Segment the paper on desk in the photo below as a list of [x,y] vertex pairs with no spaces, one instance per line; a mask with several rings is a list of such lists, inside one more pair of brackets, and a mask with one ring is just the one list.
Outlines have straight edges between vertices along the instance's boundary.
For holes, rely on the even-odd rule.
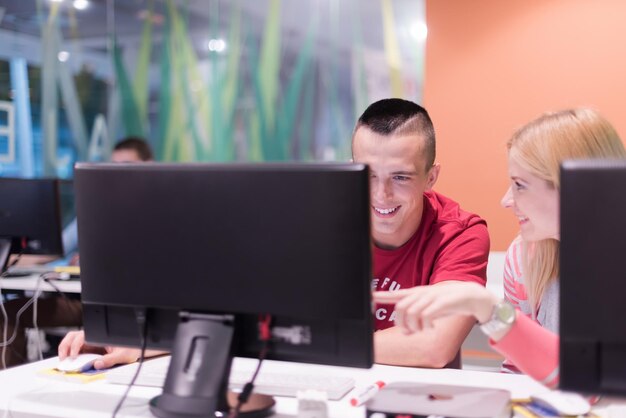
[[[566,415],[561,415],[550,412],[528,400],[516,400],[511,402],[512,409],[514,418],[535,418],[562,417],[566,417]],[[588,412],[590,413],[578,416],[581,418],[600,418],[598,415],[592,412]]]

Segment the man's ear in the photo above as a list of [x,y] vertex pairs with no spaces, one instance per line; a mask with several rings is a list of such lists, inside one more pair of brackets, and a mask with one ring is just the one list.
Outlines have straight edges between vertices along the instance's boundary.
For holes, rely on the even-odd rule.
[[427,174],[428,177],[426,190],[431,190],[434,186],[438,178],[440,171],[441,167],[439,163],[435,163],[430,169],[428,173]]

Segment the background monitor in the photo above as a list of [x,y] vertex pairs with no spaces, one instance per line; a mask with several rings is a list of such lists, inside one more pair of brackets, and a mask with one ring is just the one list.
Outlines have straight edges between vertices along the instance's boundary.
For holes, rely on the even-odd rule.
[[[162,396],[172,400],[156,412],[158,416],[176,416],[182,407],[194,408],[186,398],[207,399],[204,411],[215,409],[216,390],[224,391],[232,355],[258,357],[263,345],[260,340],[259,315],[272,315],[272,337],[267,358],[281,360],[370,368],[373,362],[371,303],[371,252],[368,167],[356,164],[139,164],[77,164],[75,182],[81,257],[82,296],[86,337],[91,343],[140,346],[141,340],[136,318],[147,314],[147,347],[175,349]],[[189,365],[201,360],[204,370],[189,378]]]
[[55,179],[30,179],[0,178],[0,268],[4,271],[10,254],[26,254],[63,255],[63,250],[61,235],[61,211],[59,193],[59,182]]
[[626,250],[626,161],[588,160],[565,162],[561,170],[561,195],[560,314],[560,386],[564,389],[583,392],[609,394],[626,394],[626,329],[623,322],[626,317],[626,304],[623,299],[626,292],[626,275],[624,265]]
[[70,223],[74,221],[76,217],[75,204],[73,180],[58,179],[59,200],[61,217],[61,224],[63,228],[67,227]]

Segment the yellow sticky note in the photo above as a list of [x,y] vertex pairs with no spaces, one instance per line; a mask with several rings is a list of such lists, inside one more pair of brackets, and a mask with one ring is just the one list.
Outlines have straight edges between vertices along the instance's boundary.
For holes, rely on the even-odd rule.
[[38,372],[40,376],[53,378],[55,379],[78,383],[88,383],[105,378],[104,371],[92,371],[80,373],[68,373],[59,371],[53,368],[48,369],[44,369]]

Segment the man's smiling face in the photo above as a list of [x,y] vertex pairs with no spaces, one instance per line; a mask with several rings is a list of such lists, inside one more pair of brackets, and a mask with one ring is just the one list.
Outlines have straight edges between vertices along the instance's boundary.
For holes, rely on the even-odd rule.
[[369,165],[371,178],[370,184],[373,238],[377,246],[388,249],[398,248],[408,241],[418,228],[421,221],[423,209],[423,193],[431,189],[436,181],[439,170],[438,164],[426,169],[426,158],[424,154],[424,140],[419,134],[381,135],[362,125],[355,133],[353,140],[353,158],[355,162]]

